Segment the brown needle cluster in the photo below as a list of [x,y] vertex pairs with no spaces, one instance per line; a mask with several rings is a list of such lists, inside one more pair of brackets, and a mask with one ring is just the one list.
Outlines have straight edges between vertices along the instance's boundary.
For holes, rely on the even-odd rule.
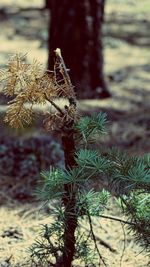
[[[2,90],[6,96],[9,96],[13,98],[8,104],[8,108],[6,113],[5,120],[11,127],[18,128],[23,127],[30,124],[34,116],[33,108],[34,104],[46,104],[48,101],[58,111],[55,113],[46,113],[46,117],[44,121],[44,125],[47,130],[53,130],[59,126],[61,128],[64,122],[75,118],[76,110],[76,103],[74,89],[72,85],[65,65],[63,59],[61,55],[60,49],[56,49],[56,59],[54,67],[54,71],[46,71],[42,69],[42,65],[38,62],[34,60],[32,64],[27,63],[26,55],[17,54],[10,58],[7,67],[4,69],[0,70],[0,82],[2,86]],[[68,99],[69,105],[64,107],[64,110],[62,110],[56,105],[55,100],[60,97]]]

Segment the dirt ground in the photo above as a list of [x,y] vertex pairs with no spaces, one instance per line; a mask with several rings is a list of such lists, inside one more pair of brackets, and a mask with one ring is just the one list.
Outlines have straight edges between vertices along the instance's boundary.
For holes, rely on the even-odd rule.
[[[150,5],[150,0],[144,0],[140,1],[134,0],[108,0],[106,7],[106,19],[104,27],[104,41],[105,71],[107,81],[112,97],[106,100],[88,100],[80,101],[79,106],[82,112],[89,114],[88,110],[93,111],[98,111],[102,110],[107,112],[109,121],[109,134],[105,141],[108,147],[115,145],[133,154],[140,154],[149,153],[150,149],[150,120],[149,116],[150,112],[150,91],[149,87],[150,81],[150,54],[149,52],[150,40],[148,33],[150,25],[150,19],[149,15]],[[1,176],[0,181],[0,202],[1,206],[0,211],[0,267],[19,267],[26,266],[31,267],[31,263],[28,263],[29,255],[27,250],[35,239],[40,225],[45,223],[51,220],[44,211],[40,209],[42,204],[34,200],[19,201],[13,198],[12,190],[21,186],[26,186],[26,184],[18,185],[16,181],[11,189],[9,187],[9,182],[11,178],[5,179]],[[2,68],[10,55],[16,52],[28,53],[28,58],[30,62],[35,58],[46,66],[47,58],[47,38],[48,12],[39,9],[43,7],[43,0],[1,0],[0,5],[0,21],[1,25],[0,40],[0,65]],[[98,220],[94,219],[97,236],[110,245],[110,249],[100,245],[101,253],[107,260],[108,267],[147,267],[149,259],[144,253],[140,253],[142,249],[135,242],[131,234],[127,234],[127,228],[125,227],[126,236],[124,233],[124,229],[121,223],[104,219]],[[120,216],[114,205],[107,212],[112,215]],[[32,11],[25,10],[32,6]],[[3,104],[0,108],[3,112]]]

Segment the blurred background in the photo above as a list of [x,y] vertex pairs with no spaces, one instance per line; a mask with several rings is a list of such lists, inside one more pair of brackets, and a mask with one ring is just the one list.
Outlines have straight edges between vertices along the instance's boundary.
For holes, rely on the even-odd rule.
[[[53,52],[55,48],[60,47],[67,66],[70,70],[70,75],[79,99],[79,108],[81,113],[90,115],[91,112],[106,111],[110,122],[108,136],[101,140],[101,147],[107,148],[116,145],[132,154],[143,154],[150,151],[150,102],[150,30],[150,0],[109,0],[105,1],[87,0],[82,1],[72,0],[0,0],[0,68],[5,68],[10,55],[20,52],[27,55],[28,61],[31,62],[35,59],[42,63],[44,68],[53,69]],[[7,100],[0,92],[0,113],[1,118],[0,135],[0,203],[9,205],[14,203],[31,203],[34,199],[31,189],[35,184],[41,170],[48,169],[50,165],[63,166],[63,154],[58,137],[53,134],[46,134],[42,127],[42,119],[38,118],[30,128],[19,131],[11,130],[3,121]],[[139,257],[137,261],[132,254],[132,259],[128,266],[142,267]],[[13,219],[16,224],[16,219],[14,215]],[[3,210],[3,216],[7,210]]]
[[24,0],[1,0],[0,7],[0,21],[1,25],[0,40],[0,66],[3,67],[7,62],[9,55],[17,52],[28,53],[28,57],[29,61],[36,59],[43,63],[44,67],[53,68],[53,52],[56,47],[60,46],[67,65],[70,70],[70,74],[75,85],[77,94],[80,98],[91,99],[103,99],[111,97],[115,97],[116,103],[114,103],[115,107],[121,103],[119,108],[123,110],[131,108],[129,102],[132,102],[132,109],[136,108],[136,104],[148,102],[147,96],[148,90],[149,54],[149,46],[150,42],[149,31],[149,16],[150,4],[148,0],[139,1],[133,0],[122,0],[80,1],[43,0],[32,1]]

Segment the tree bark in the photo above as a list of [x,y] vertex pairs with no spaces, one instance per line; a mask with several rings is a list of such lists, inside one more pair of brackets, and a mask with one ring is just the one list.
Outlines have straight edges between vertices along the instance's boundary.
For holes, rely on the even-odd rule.
[[48,46],[49,50],[48,67],[49,69],[53,70],[53,65],[54,51],[57,47],[61,48],[67,66],[70,70],[70,76],[74,85],[75,85],[75,90],[78,98],[105,98],[110,96],[107,87],[104,77],[103,68],[103,58],[102,35],[102,25],[104,18],[104,8],[105,0],[84,0],[80,1],[74,0],[48,0],[51,16],[49,31],[49,37]]
[[[64,249],[62,257],[60,257],[57,261],[55,265],[57,267],[71,267],[72,265],[73,258],[75,253],[75,246],[76,242],[75,237],[75,231],[77,227],[77,223],[76,204],[76,189],[74,184],[64,185],[64,196],[62,200],[65,208],[64,214],[65,218],[64,240]],[[64,152],[65,160],[65,165],[66,169],[70,169],[76,166],[75,157],[75,149],[74,134],[74,130],[68,128],[67,132],[63,134],[62,139],[62,143]]]
[[[77,225],[76,203],[76,189],[74,184],[69,184],[71,185],[65,185],[64,187],[65,195],[63,199],[63,200],[65,207],[65,221],[64,242],[64,248],[63,259],[63,263],[65,267],[71,267],[71,266],[75,252],[75,242],[76,244],[75,236],[75,232]],[[74,134],[74,130],[71,130],[69,134],[68,133],[62,137],[62,142],[65,158],[65,163],[66,169],[70,169],[76,166],[75,157],[75,149]]]

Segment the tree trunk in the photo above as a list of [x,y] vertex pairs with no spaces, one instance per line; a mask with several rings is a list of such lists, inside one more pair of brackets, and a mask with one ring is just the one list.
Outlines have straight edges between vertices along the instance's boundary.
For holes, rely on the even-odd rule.
[[[68,185],[64,186],[65,194],[64,200],[65,210],[65,222],[64,243],[64,247],[63,262],[65,267],[71,267],[71,266],[75,252],[75,242],[76,244],[75,236],[75,232],[77,225],[76,203],[76,190],[75,185],[71,184],[72,185]],[[75,167],[76,164],[75,159],[75,150],[74,135],[72,131],[69,136],[68,134],[64,136],[63,135],[62,141],[65,157],[65,164],[66,168],[71,168]]]
[[[58,259],[55,265],[57,267],[71,267],[72,265],[73,258],[75,253],[75,246],[76,242],[75,237],[75,231],[77,227],[77,223],[76,204],[76,188],[74,184],[64,185],[64,196],[62,200],[65,208],[64,214],[65,218],[64,240],[64,249],[62,257]],[[71,169],[76,166],[75,155],[74,130],[71,125],[71,128],[68,127],[67,132],[63,134],[62,139],[62,143],[64,152],[65,160],[65,165],[66,169]]]
[[75,90],[78,98],[105,98],[110,96],[104,79],[103,68],[103,59],[102,36],[102,24],[104,17],[104,8],[105,0],[84,0],[80,1],[74,0],[48,0],[51,13],[51,18],[49,30],[49,54],[48,65],[49,69],[53,70],[53,65],[54,51],[57,47],[61,48],[67,67],[70,69],[70,76],[74,85],[76,86]]

